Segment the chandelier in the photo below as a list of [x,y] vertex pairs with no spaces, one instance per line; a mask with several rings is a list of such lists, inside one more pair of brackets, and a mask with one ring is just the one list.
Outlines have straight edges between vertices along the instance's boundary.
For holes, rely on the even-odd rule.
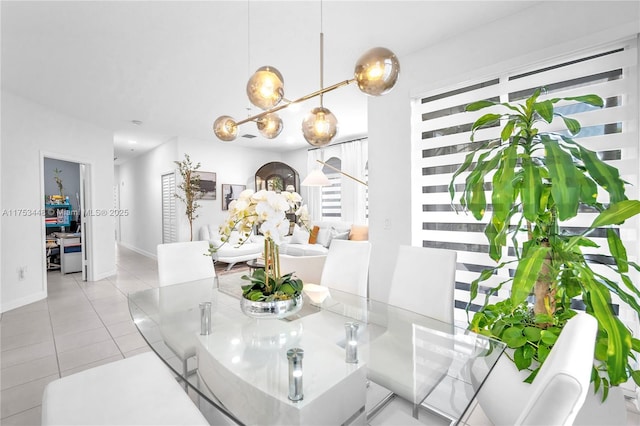
[[251,103],[264,111],[239,121],[227,115],[219,116],[213,124],[213,132],[221,141],[232,141],[236,139],[239,125],[254,121],[260,134],[269,140],[277,137],[283,129],[283,123],[277,112],[290,106],[320,96],[320,106],[314,108],[307,114],[302,123],[302,132],[306,141],[313,146],[320,147],[328,145],[337,133],[338,125],[337,118],[323,103],[323,94],[355,82],[361,92],[371,96],[380,96],[390,91],[396,83],[399,75],[400,67],[397,57],[391,50],[383,47],[375,47],[364,53],[356,62],[353,78],[345,80],[327,87],[323,87],[323,53],[324,35],[321,29],[320,36],[320,89],[316,91],[293,100],[287,100],[284,96],[284,78],[278,70],[271,66],[263,66],[257,69],[247,82],[246,93]]

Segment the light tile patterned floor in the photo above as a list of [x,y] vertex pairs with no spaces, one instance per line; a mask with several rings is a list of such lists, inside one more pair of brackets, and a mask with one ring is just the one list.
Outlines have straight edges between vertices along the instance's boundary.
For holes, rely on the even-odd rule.
[[[116,251],[117,274],[104,280],[96,282],[82,282],[79,273],[63,275],[58,271],[48,273],[48,298],[44,300],[2,314],[0,321],[0,340],[1,356],[0,389],[1,424],[5,426],[14,425],[40,425],[42,393],[47,383],[60,377],[150,350],[139,334],[129,315],[126,296],[128,292],[158,287],[156,261],[119,246]],[[475,409],[466,423],[476,426],[490,424],[481,410]],[[446,424],[440,420],[428,415],[422,415],[420,419],[423,424]],[[640,424],[640,416],[630,411],[628,425]],[[405,409],[401,401],[393,401],[398,409]],[[373,420],[372,425],[382,423],[383,417]]]

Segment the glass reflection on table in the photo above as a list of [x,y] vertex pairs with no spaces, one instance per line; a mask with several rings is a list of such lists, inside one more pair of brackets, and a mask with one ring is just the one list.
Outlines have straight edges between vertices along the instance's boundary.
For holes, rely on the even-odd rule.
[[[366,394],[372,385],[381,385],[397,396],[456,422],[464,418],[474,397],[504,349],[503,344],[459,327],[379,302],[331,289],[329,295],[322,303],[313,302],[305,295],[304,307],[297,313],[282,320],[249,318],[240,311],[241,281],[216,288],[214,280],[210,279],[146,290],[128,295],[130,310],[135,323],[144,338],[180,379],[185,381],[228,422],[243,424],[267,424],[348,423],[365,423],[377,408],[365,406]],[[288,400],[288,370],[286,351],[294,347],[304,348],[303,371],[304,400],[297,402]],[[345,363],[345,326],[347,322],[358,322],[358,364]],[[189,366],[198,371],[185,378],[181,360],[174,354],[194,347],[199,356]],[[200,335],[200,302],[211,302],[211,335]]]

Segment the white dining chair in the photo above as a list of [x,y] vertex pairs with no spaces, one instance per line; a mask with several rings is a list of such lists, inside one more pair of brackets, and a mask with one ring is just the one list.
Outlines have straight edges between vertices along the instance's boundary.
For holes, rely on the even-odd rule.
[[159,284],[162,286],[208,278],[215,278],[216,276],[214,265],[211,256],[208,255],[209,245],[208,241],[192,241],[184,242],[161,244],[157,245],[157,255]]
[[[457,255],[455,251],[433,248],[417,247],[402,245],[398,250],[387,303],[441,321],[443,327],[450,329],[453,325],[455,276]],[[417,342],[423,338],[429,341],[433,336],[423,336],[419,329],[409,329],[401,323],[402,327],[396,327],[392,318],[387,325],[387,331],[372,343],[371,358],[369,364],[369,377],[376,383],[388,389],[394,389],[396,393],[413,404],[413,417],[418,418],[420,400],[419,396],[425,386],[430,386],[443,379],[451,360],[426,351],[422,352]],[[413,359],[413,365],[401,365],[398,360]],[[453,343],[440,342],[442,347]],[[422,359],[426,359],[430,362],[424,366]],[[428,343],[421,346],[429,348]]]
[[363,297],[368,297],[368,275],[371,247],[371,243],[367,241],[334,240],[331,243],[321,275],[320,284],[327,287],[354,294]]
[[[205,241],[194,241],[190,242],[184,242],[161,244],[157,246],[157,255],[159,282],[160,286],[164,286],[211,278],[213,286],[216,274],[212,258],[208,255],[209,243]],[[166,344],[169,348],[181,361],[185,380],[189,375],[188,360],[196,355],[194,336],[186,336],[173,328],[161,324],[161,333]],[[175,301],[169,300],[161,300],[161,306],[165,309],[170,309]],[[186,379],[184,385],[187,389]]]
[[294,276],[300,279],[305,283],[320,283],[324,266],[327,255],[299,256],[295,256],[282,254],[279,256],[280,260],[280,270],[282,275],[293,272]]
[[504,354],[500,359],[486,379],[478,394],[479,405],[491,422],[497,425],[572,425],[587,396],[593,364],[596,335],[598,326],[594,317],[585,313],[579,313],[567,322],[532,384],[522,383],[523,378],[527,375],[519,375],[515,365]]
[[449,323],[453,323],[455,279],[457,252],[451,250],[401,245],[398,251],[388,297],[389,304]]

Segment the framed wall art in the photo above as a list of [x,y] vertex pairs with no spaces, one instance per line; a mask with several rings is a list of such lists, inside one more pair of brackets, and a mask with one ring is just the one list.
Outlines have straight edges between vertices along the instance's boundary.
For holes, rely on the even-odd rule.
[[246,185],[226,184],[222,184],[222,210],[228,210],[228,207],[232,200],[237,199],[242,191],[246,190]]
[[203,192],[201,200],[216,200],[216,172],[194,172],[199,175],[200,179],[200,188]]

